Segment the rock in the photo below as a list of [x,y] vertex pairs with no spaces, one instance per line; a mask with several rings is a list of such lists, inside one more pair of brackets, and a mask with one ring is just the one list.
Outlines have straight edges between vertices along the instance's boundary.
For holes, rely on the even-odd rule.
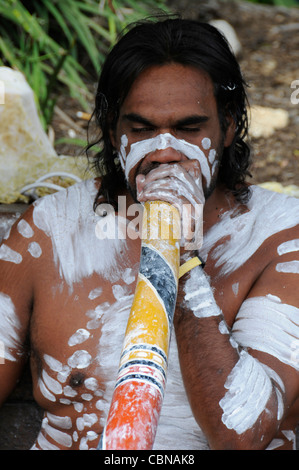
[[295,185],[290,185],[284,186],[280,183],[276,182],[264,182],[266,183],[261,183],[259,186],[272,191],[285,194],[292,197],[296,197],[299,198],[299,187]]
[[224,35],[231,47],[235,55],[238,56],[241,54],[242,48],[241,44],[236,33],[234,29],[227,21],[220,19],[216,19],[209,21],[209,25],[210,24],[215,27]]
[[281,129],[287,126],[289,121],[289,115],[287,111],[283,109],[277,108],[262,107],[262,106],[255,105],[250,108],[249,114],[250,116],[249,135],[252,137],[257,139],[261,137],[266,138],[274,134],[276,129]]
[[61,157],[57,155],[41,124],[35,103],[34,93],[21,73],[8,67],[0,67],[0,80],[1,86],[0,111],[0,203],[13,203],[19,201],[27,202],[26,197],[22,196],[22,187],[33,184],[41,177],[51,172],[67,172],[80,178],[86,169],[86,159],[83,169],[79,158],[75,159],[71,157]]

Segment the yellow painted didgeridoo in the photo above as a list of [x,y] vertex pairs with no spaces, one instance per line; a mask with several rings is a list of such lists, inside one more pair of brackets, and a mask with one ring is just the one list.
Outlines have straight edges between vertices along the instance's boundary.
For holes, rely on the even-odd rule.
[[120,362],[117,379],[105,427],[98,448],[104,450],[112,449],[125,450],[150,450],[153,446],[165,388],[169,347],[177,293],[179,266],[180,238],[180,218],[178,210],[166,202],[155,201],[145,203],[142,230],[142,246],[139,271],[134,298],[128,321]]

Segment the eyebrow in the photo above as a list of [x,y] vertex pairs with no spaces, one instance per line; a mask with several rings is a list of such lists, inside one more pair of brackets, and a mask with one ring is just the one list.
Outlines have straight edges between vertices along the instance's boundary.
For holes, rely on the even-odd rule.
[[[175,124],[175,127],[180,127],[189,125],[200,124],[208,121],[209,117],[205,115],[190,115],[178,120]],[[139,123],[147,126],[154,127],[156,126],[150,121],[146,118],[136,113],[130,113],[128,114],[123,115],[122,119],[131,122]]]

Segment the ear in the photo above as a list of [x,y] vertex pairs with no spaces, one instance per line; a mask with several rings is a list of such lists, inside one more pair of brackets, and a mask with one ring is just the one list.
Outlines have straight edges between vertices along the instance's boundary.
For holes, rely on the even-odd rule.
[[226,120],[228,123],[228,124],[225,135],[224,143],[224,147],[229,147],[232,143],[235,136],[236,126],[235,120],[234,119],[231,113],[228,113],[226,116]]

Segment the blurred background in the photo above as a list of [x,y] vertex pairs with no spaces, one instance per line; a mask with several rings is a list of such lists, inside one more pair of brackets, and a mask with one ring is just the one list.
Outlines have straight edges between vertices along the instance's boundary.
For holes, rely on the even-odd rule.
[[[248,93],[252,108],[251,117],[250,141],[254,160],[252,168],[252,182],[271,182],[287,186],[294,185],[299,186],[299,39],[299,0],[240,1],[236,0],[70,0],[55,2],[48,0],[0,0],[0,66],[8,66],[22,71],[33,90],[41,123],[58,155],[82,155],[86,142],[86,134],[88,119],[93,110],[93,102],[97,81],[105,55],[125,25],[139,18],[162,10],[180,13],[185,17],[206,21],[225,20],[224,28],[240,62],[244,76],[249,86]],[[215,25],[223,28],[223,21]],[[234,30],[228,31],[227,23]]]

